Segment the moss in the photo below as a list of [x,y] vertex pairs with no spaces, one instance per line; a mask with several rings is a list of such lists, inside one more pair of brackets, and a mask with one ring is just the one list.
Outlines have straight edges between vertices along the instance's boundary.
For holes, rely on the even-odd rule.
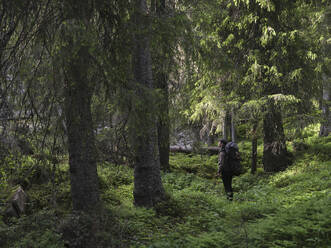
[[[190,156],[179,154],[170,157],[172,172],[162,173],[162,181],[168,197],[153,209],[135,208],[133,204],[133,169],[125,166],[119,166],[107,163],[100,164],[98,168],[103,209],[97,216],[99,226],[95,231],[98,247],[269,247],[327,247],[327,241],[331,234],[331,229],[329,221],[330,211],[331,166],[330,160],[325,161],[331,138],[320,139],[314,138],[303,141],[310,148],[295,152],[295,163],[281,173],[265,173],[260,166],[254,176],[247,172],[232,181],[235,193],[233,202],[227,202],[221,180],[215,177],[217,166],[217,156],[196,155]],[[0,223],[0,234],[3,247],[18,247],[23,244],[38,246],[37,242],[48,247],[62,247],[63,239],[57,228],[59,222],[64,221],[71,209],[70,185],[67,165],[61,164],[57,170],[55,181],[57,205],[55,210],[51,212],[52,187],[51,183],[35,184],[29,188],[28,193],[31,199],[29,215],[13,221],[10,227]],[[240,147],[246,162],[249,163],[250,143],[245,141]],[[27,224],[36,222],[39,226]]]

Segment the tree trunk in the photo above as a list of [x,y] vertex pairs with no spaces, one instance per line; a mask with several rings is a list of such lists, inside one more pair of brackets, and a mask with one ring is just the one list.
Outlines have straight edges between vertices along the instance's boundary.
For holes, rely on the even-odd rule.
[[167,77],[165,73],[160,73],[157,77],[157,81],[158,87],[162,92],[162,97],[160,107],[160,116],[158,122],[158,141],[160,157],[160,161],[161,169],[164,171],[168,171],[170,170],[169,161],[169,149],[170,143],[169,138],[170,134],[170,130],[169,107],[169,103],[168,105],[169,97],[168,90]]
[[210,121],[209,129],[207,139],[207,144],[208,146],[212,146],[214,143],[215,142],[215,138],[216,126]]
[[252,159],[251,170],[251,174],[255,174],[255,173],[257,169],[257,131],[258,123],[256,122],[253,123],[252,138]]
[[289,159],[287,150],[286,145],[285,137],[282,122],[282,118],[281,114],[276,107],[273,99],[269,99],[268,103],[266,107],[266,112],[264,116],[263,124],[264,132],[264,140],[263,163],[265,172],[275,172],[283,170],[289,165]]
[[[70,169],[71,189],[73,209],[86,212],[95,208],[99,202],[99,198],[98,181],[96,159],[95,139],[93,129],[91,110],[91,99],[93,92],[89,78],[88,71],[90,64],[88,51],[88,47],[83,46],[74,42],[74,46],[81,46],[76,54],[70,54],[70,57],[66,58],[65,65],[65,79],[66,83],[65,94],[65,111],[68,140],[69,160]],[[73,50],[73,46],[66,48],[67,53]],[[72,36],[70,41],[74,41],[77,37]]]
[[232,142],[236,142],[236,137],[235,124],[235,120],[234,111],[232,107],[231,112],[231,140]]
[[[168,45],[163,42],[160,46],[155,49],[154,55],[156,64],[155,69],[155,82],[156,88],[161,90],[162,98],[160,104],[158,124],[158,139],[160,159],[160,166],[163,171],[170,171],[169,159],[170,131],[169,106],[168,78],[167,69],[169,62],[167,58],[167,53]],[[153,0],[151,9],[155,12],[161,23],[165,10],[165,0]]]
[[320,129],[319,136],[328,136],[331,132],[331,110],[330,112],[331,106],[331,77],[327,77],[324,73],[323,78],[323,89],[322,109],[322,116],[323,118]]
[[230,124],[229,121],[229,114],[227,110],[225,113],[223,124],[223,134],[222,138],[226,140],[228,140],[228,130],[230,129],[229,124]]
[[164,191],[161,179],[160,170],[160,163],[158,142],[156,110],[152,107],[156,105],[152,92],[154,87],[153,83],[151,59],[149,43],[149,29],[146,0],[136,0],[135,5],[135,13],[134,18],[138,31],[134,37],[135,43],[133,60],[134,79],[137,84],[137,88],[136,92],[139,103],[133,103],[134,123],[131,123],[131,136],[133,139],[133,148],[135,156],[134,163],[134,205],[149,208],[153,206],[164,198]]
[[[330,62],[325,65],[324,71],[322,75],[323,85],[322,106],[322,117],[323,119],[321,123],[320,131],[319,135],[322,136],[327,136],[330,134],[331,130],[331,79]],[[329,11],[326,11],[323,25],[325,29],[326,36],[331,34],[330,30],[331,20],[331,13],[329,8]],[[326,42],[323,46],[323,50],[324,56],[330,58],[331,52],[331,44]]]

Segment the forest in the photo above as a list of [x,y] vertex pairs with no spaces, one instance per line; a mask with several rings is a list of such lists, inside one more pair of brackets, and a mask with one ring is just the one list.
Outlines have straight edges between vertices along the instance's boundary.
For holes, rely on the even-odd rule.
[[[331,247],[331,2],[326,0],[17,0],[0,0],[0,248],[167,248],[204,248]],[[227,197],[218,169],[221,139],[237,143],[240,153],[241,173],[233,177],[233,200]]]

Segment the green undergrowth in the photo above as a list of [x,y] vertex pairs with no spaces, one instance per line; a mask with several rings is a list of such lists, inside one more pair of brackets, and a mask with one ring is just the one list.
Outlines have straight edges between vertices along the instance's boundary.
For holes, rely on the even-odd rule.
[[[243,154],[246,173],[233,179],[234,201],[230,202],[226,200],[221,180],[216,177],[218,156],[173,154],[170,159],[171,172],[162,174],[162,180],[166,193],[166,200],[160,203],[153,209],[137,208],[133,206],[133,171],[130,167],[114,165],[107,163],[100,164],[98,168],[101,196],[103,209],[93,222],[97,222],[99,227],[95,231],[96,247],[148,247],[152,248],[171,247],[239,247],[330,247],[331,231],[331,154],[331,138],[312,138],[296,141],[303,143],[303,149],[293,150],[295,161],[288,169],[282,172],[271,174],[264,173],[259,159],[257,174],[253,175],[249,173],[249,162],[250,142],[238,143]],[[19,219],[13,219],[8,225],[0,218],[0,247],[65,247],[66,240],[64,230],[73,230],[71,247],[78,247],[88,228],[87,222],[72,216],[70,201],[70,190],[67,164],[57,166],[55,185],[51,181],[40,183],[31,183],[27,191],[30,197],[28,213]],[[56,193],[56,203],[54,206],[54,188]],[[259,156],[263,146],[259,145]],[[78,226],[72,227],[73,223],[78,223]]]

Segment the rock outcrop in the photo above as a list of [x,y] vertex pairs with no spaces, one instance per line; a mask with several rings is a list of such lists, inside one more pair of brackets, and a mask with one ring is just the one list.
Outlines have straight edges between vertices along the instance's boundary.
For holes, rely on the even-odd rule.
[[8,199],[7,204],[7,206],[4,212],[4,217],[7,219],[11,217],[20,217],[26,210],[26,204],[28,200],[28,197],[21,186],[18,186],[11,195]]

